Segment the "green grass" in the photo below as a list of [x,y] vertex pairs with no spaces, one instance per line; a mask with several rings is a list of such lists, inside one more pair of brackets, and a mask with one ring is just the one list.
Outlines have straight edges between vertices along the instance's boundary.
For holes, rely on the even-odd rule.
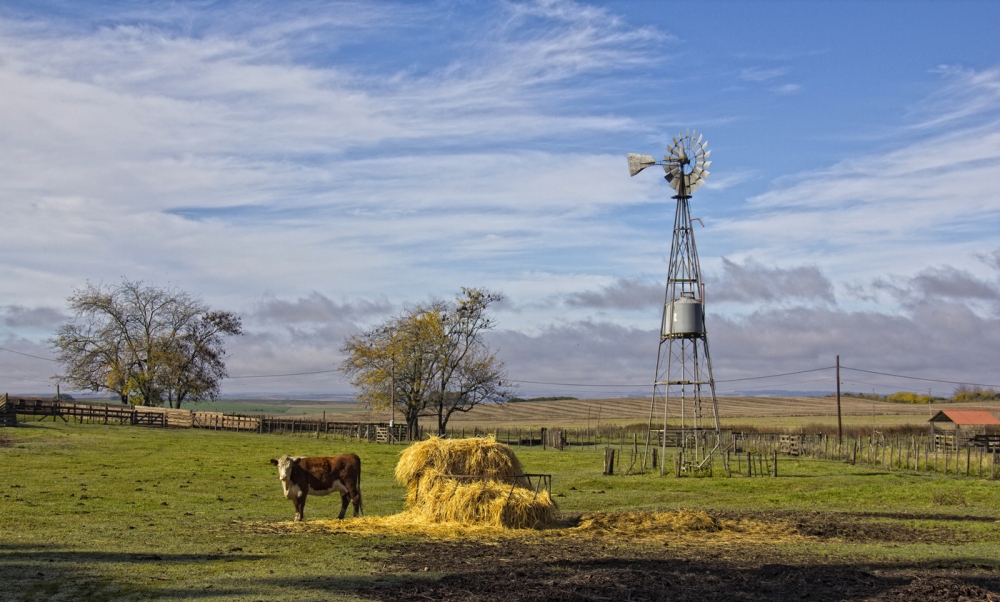
[[[206,600],[355,599],[354,587],[375,577],[378,554],[371,550],[378,539],[344,536],[254,534],[240,530],[243,521],[285,521],[293,516],[292,504],[282,497],[275,470],[267,461],[282,454],[327,455],[352,451],[362,456],[365,511],[372,516],[400,512],[404,491],[391,477],[402,447],[301,437],[29,421],[14,429],[0,429],[13,443],[0,449],[0,575],[0,599],[133,599],[153,596],[164,599],[196,598]],[[717,510],[755,510],[901,513],[910,516],[897,520],[907,525],[944,526],[967,533],[975,542],[958,546],[821,543],[800,547],[812,554],[873,559],[974,559],[995,565],[1000,559],[996,522],[947,520],[971,516],[1000,519],[995,482],[930,474],[888,473],[831,461],[781,458],[779,478],[662,478],[655,474],[602,477],[603,451],[566,451],[514,448],[527,471],[554,474],[553,493],[564,512],[686,508]],[[306,519],[333,518],[339,510],[339,497],[311,498],[306,508]],[[323,592],[308,584],[323,580]]]

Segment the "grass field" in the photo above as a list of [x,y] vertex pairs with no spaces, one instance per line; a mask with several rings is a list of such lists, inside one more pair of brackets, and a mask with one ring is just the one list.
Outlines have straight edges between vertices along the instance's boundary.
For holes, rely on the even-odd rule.
[[[42,422],[1,429],[0,526],[0,600],[89,599],[310,600],[407,599],[411,590],[436,599],[461,584],[470,595],[453,599],[522,599],[501,596],[509,567],[522,562],[516,582],[567,585],[586,566],[594,576],[621,560],[624,580],[636,561],[669,560],[675,568],[703,562],[717,570],[758,574],[761,567],[784,566],[800,571],[820,571],[810,599],[865,599],[823,588],[859,574],[859,590],[875,596],[909,584],[916,574],[992,588],[1000,563],[1000,493],[997,482],[928,474],[877,472],[833,461],[783,459],[779,478],[664,478],[654,475],[603,477],[601,453],[517,450],[527,471],[554,474],[553,492],[568,522],[579,513],[640,510],[699,509],[725,520],[755,519],[788,526],[797,536],[779,543],[727,542],[709,531],[672,547],[614,536],[587,543],[498,535],[491,541],[430,541],[414,536],[361,536],[285,528],[293,513],[268,460],[281,454],[324,455],[353,451],[362,456],[364,504],[368,515],[387,515],[402,511],[404,491],[391,477],[401,447],[270,435]],[[306,507],[306,521],[335,518],[340,499],[312,497]],[[699,600],[721,599],[702,591]]]

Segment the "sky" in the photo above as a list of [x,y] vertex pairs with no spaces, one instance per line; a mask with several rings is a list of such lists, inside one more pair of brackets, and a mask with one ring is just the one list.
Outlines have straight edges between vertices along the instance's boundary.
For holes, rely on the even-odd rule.
[[352,395],[338,367],[344,338],[418,303],[453,298],[464,285],[504,292],[489,340],[523,395],[648,396],[653,377],[673,216],[672,191],[653,168],[629,178],[625,153],[663,154],[677,132],[696,128],[712,149],[711,173],[691,201],[706,289],[706,325],[719,391],[834,390],[833,371],[757,378],[833,366],[838,354],[845,367],[929,379],[922,381],[848,370],[844,390],[886,393],[905,389],[949,396],[957,383],[1000,384],[1000,41],[1000,4],[993,2],[291,2],[89,3],[0,1],[0,200],[4,230],[0,264],[0,391],[53,392],[52,335],[70,319],[65,298],[88,283],[111,285],[125,278],[188,291],[212,307],[240,313],[246,333],[229,341],[226,395]]

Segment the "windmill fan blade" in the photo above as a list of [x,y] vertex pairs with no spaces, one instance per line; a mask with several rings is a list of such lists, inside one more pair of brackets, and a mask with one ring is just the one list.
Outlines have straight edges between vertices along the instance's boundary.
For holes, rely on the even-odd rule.
[[711,150],[706,150],[703,155],[704,159],[708,159],[709,158],[711,154]]
[[654,157],[650,155],[637,154],[629,153],[627,156],[630,174],[630,176],[634,176],[645,168],[655,164],[656,162]]

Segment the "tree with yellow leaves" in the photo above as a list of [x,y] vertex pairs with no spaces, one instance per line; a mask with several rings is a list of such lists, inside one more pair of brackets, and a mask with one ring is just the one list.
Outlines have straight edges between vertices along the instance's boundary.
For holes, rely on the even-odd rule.
[[489,305],[502,299],[503,295],[485,290],[462,288],[462,294],[453,303],[435,302],[408,309],[361,334],[348,337],[341,350],[348,355],[340,367],[350,378],[351,384],[359,389],[359,405],[379,412],[393,407],[402,413],[412,436],[416,436],[419,417],[432,416],[437,418],[438,433],[443,433],[451,416],[456,412],[466,412],[482,402],[504,403],[512,396],[503,362],[499,360],[482,338],[483,333],[496,325],[487,311]]

